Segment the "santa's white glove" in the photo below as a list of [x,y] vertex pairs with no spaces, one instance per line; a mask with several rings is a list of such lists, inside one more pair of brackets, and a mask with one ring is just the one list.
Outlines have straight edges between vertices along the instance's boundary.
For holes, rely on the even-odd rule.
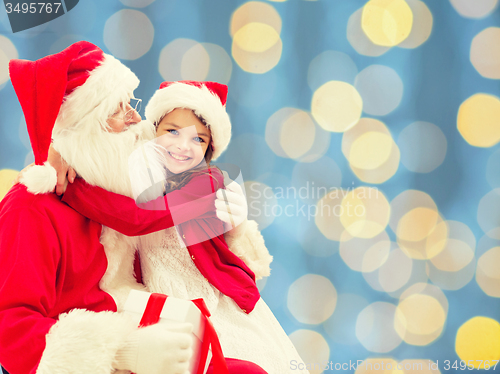
[[160,323],[142,328],[140,328],[130,334],[127,339],[122,348],[118,349],[113,367],[120,370],[129,370],[137,374],[162,374],[166,373],[177,374],[188,374],[189,360],[192,355],[192,351],[191,347],[192,343],[192,324],[187,323],[170,325]]
[[244,233],[247,219],[248,211],[247,201],[242,188],[237,182],[232,181],[232,182],[226,185],[226,189],[219,189],[216,194],[217,198],[215,204],[217,217],[225,223],[225,232],[233,236],[239,236]]

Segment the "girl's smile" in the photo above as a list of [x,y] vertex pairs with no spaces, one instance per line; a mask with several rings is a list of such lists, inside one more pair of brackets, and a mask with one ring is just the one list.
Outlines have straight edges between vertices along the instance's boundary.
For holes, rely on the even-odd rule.
[[198,166],[203,160],[208,147],[211,141],[210,131],[190,109],[177,108],[166,115],[160,122],[157,127],[157,134],[156,142],[165,149],[167,169],[174,174],[178,174]]

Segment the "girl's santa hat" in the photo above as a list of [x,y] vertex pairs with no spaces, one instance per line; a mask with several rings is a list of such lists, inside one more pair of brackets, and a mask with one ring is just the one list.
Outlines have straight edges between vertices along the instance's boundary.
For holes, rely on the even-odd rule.
[[212,139],[213,155],[212,159],[216,159],[228,146],[231,136],[231,123],[225,107],[228,89],[227,86],[216,82],[184,81],[176,82],[163,82],[150,100],[145,109],[145,115],[147,119],[154,123],[158,124],[164,116],[173,110],[178,108],[191,109],[198,116],[203,118],[211,132]]
[[[80,146],[77,136],[67,136],[73,133],[98,135],[99,131],[108,131],[107,120],[122,102],[127,102],[140,81],[131,70],[112,56],[104,53],[100,48],[86,41],[81,41],[73,44],[61,52],[35,61],[13,59],[9,63],[10,77],[24,114],[33,151],[36,165],[41,165],[46,162],[51,141],[65,143],[69,142],[74,144],[64,144],[70,149]],[[24,173],[21,182],[27,186],[29,191],[35,193],[49,192],[55,186],[56,172],[47,162],[44,166],[35,166]],[[70,158],[58,149],[64,159],[70,162]]]

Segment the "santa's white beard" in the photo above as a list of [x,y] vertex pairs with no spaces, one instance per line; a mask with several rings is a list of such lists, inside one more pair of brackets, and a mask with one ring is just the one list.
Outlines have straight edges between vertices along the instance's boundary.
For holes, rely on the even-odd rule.
[[101,187],[109,191],[132,197],[132,191],[129,173],[129,157],[138,146],[154,138],[155,132],[153,124],[148,121],[143,121],[129,127],[126,131],[119,133],[112,133],[104,131],[98,125],[88,130],[81,128],[74,132],[67,131],[55,137],[53,146],[59,152],[61,156],[87,183]]

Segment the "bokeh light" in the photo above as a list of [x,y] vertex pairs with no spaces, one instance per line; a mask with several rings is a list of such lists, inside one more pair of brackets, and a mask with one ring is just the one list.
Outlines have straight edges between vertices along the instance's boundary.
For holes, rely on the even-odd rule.
[[468,98],[461,104],[458,112],[457,125],[459,131],[462,136],[470,145],[478,147],[490,147],[496,144],[500,141],[500,126],[497,125],[500,118],[500,99],[492,95],[482,93],[478,93]]
[[413,23],[411,31],[408,37],[398,45],[398,47],[405,48],[416,48],[423,44],[428,39],[431,34],[433,26],[433,15],[425,3],[419,0],[405,0],[413,13]]
[[146,15],[140,11],[128,9],[124,9],[117,12],[106,21],[103,38],[105,44],[113,56],[120,59],[135,60],[141,57],[149,51],[152,45],[154,37],[154,26]]
[[347,25],[347,30],[346,32],[348,41],[351,45],[359,54],[369,56],[375,57],[380,56],[386,52],[391,48],[378,45],[374,44],[367,36],[361,27],[361,23],[363,8],[360,8],[350,16]]
[[435,267],[440,270],[450,272],[456,272],[466,267],[474,258],[476,242],[475,236],[469,227],[464,223],[456,221],[446,221],[448,232],[448,237],[446,241],[446,244],[440,253],[430,259],[430,260]]
[[447,141],[445,136],[441,130],[435,125],[431,123],[418,121],[411,124],[404,128],[399,135],[397,143],[401,152],[401,163],[409,170],[413,172],[423,173],[427,173],[432,171],[442,164],[445,158],[447,150]]
[[273,152],[280,157],[288,158],[292,158],[300,162],[312,162],[317,160],[325,154],[330,144],[330,133],[318,126],[309,113],[296,108],[282,108],[273,114],[268,120],[266,125],[265,136],[266,142]]
[[402,100],[403,92],[403,83],[396,71],[389,67],[381,65],[370,65],[364,69],[357,75],[354,86],[361,96],[363,101],[363,111],[368,114],[372,115],[381,116],[386,115],[396,109]]
[[388,259],[391,248],[391,242],[387,233],[384,231],[377,236],[370,238],[361,238],[341,236],[342,240],[339,245],[339,253],[342,259],[352,270],[360,272],[373,272],[385,263]]
[[394,318],[396,311],[396,305],[385,302],[375,302],[368,306],[359,313],[356,325],[356,336],[363,346],[370,352],[382,353],[386,353],[391,351],[400,345],[402,341],[401,337],[394,331]]
[[[343,134],[342,143],[342,151],[355,175],[364,182],[377,184],[385,182],[395,174],[399,166],[400,152],[390,133],[385,124],[378,120],[367,118],[361,118],[355,126]],[[355,161],[354,165],[351,160]],[[357,167],[356,165],[364,167]]]
[[232,63],[231,59],[225,50],[221,47],[215,44],[209,43],[199,43],[194,40],[188,39],[180,38],[174,40],[168,44],[161,50],[159,60],[159,71],[163,79],[167,81],[186,80],[209,80],[227,84],[230,79],[232,71]]
[[344,345],[353,345],[359,343],[354,333],[358,314],[369,304],[368,301],[361,296],[357,294],[344,293],[338,295],[336,308],[332,316],[322,324],[327,334],[332,338],[334,342]]
[[479,201],[477,213],[477,220],[482,230],[489,236],[496,239],[500,239],[500,188],[496,188],[489,192]]
[[[323,372],[324,365],[318,365],[318,363],[323,363],[329,361],[330,353],[330,348],[327,342],[323,336],[317,332],[305,329],[301,329],[293,332],[289,337],[305,364],[312,369],[308,370],[310,374],[319,374]],[[288,366],[291,363],[287,363]]]
[[233,14],[230,21],[230,36],[233,37],[237,31],[247,24],[254,22],[265,24],[273,27],[278,35],[281,33],[282,23],[280,15],[272,5],[258,1],[249,1],[237,8]]
[[396,46],[408,37],[412,29],[413,17],[412,10],[404,0],[370,0],[364,5],[363,9],[361,22],[363,30],[370,40],[375,44],[389,47]]
[[280,35],[281,29],[281,17],[271,5],[259,2],[248,2],[237,9],[233,14],[230,24],[230,34],[233,38],[232,47],[232,55],[237,64],[246,72],[257,74],[264,74],[276,66],[280,60],[283,46]]
[[309,65],[307,78],[309,86],[313,91],[329,81],[342,81],[353,85],[355,78],[358,72],[356,65],[348,55],[342,52],[336,51],[328,50],[321,53],[312,60]]
[[3,35],[0,35],[0,86],[4,83],[9,79],[9,75],[8,64],[10,59],[18,59],[18,52],[15,46],[10,39]]
[[471,364],[476,368],[486,369],[485,362],[488,362],[489,369],[497,364],[492,360],[500,360],[500,326],[499,322],[491,318],[481,316],[477,316],[468,320],[458,329],[455,342],[455,350],[460,359],[468,363],[472,360]]
[[4,169],[0,170],[0,201],[5,196],[12,186],[12,183],[19,173],[20,172],[15,170],[9,169]]
[[316,207],[319,213],[315,216],[315,224],[323,235],[328,239],[334,241],[340,241],[343,233],[345,229],[340,220],[342,201],[345,195],[348,191],[340,188],[328,193],[319,200]]
[[337,292],[334,286],[328,278],[314,274],[306,274],[293,282],[288,291],[287,306],[291,313],[299,322],[307,324],[320,324],[327,320],[333,313],[335,309],[337,301]]
[[390,214],[390,206],[384,194],[376,188],[366,187],[358,187],[347,194],[342,201],[341,210],[340,221],[350,235],[354,237],[367,238],[372,238],[384,231],[388,223]]
[[476,19],[485,17],[495,10],[498,4],[498,0],[450,0],[450,2],[458,13],[462,16],[468,18],[472,18]]
[[424,283],[417,283],[410,287],[402,294],[397,308],[395,320],[395,328],[398,333],[406,343],[419,346],[428,345],[439,337],[444,327],[447,317],[448,307],[448,303],[445,295],[438,287]]
[[361,116],[363,103],[361,97],[355,88],[351,85],[347,83],[339,81],[329,81],[318,88],[313,94],[311,106],[311,112],[314,118],[321,127],[328,131],[335,132],[343,132],[353,127],[359,120]]
[[470,60],[475,68],[483,77],[493,79],[500,79],[500,51],[498,47],[500,44],[500,27],[489,27],[475,36],[471,43]]
[[391,203],[391,217],[389,223],[390,227],[396,234],[398,243],[408,256],[415,259],[429,259],[439,254],[444,248],[448,235],[448,227],[440,215],[434,200],[427,194],[423,192],[415,190],[408,190],[403,192],[394,198]]
[[500,247],[493,247],[483,254],[481,256],[477,261],[476,278],[477,283],[486,294],[490,296],[500,298],[500,275],[498,271],[500,264]]

